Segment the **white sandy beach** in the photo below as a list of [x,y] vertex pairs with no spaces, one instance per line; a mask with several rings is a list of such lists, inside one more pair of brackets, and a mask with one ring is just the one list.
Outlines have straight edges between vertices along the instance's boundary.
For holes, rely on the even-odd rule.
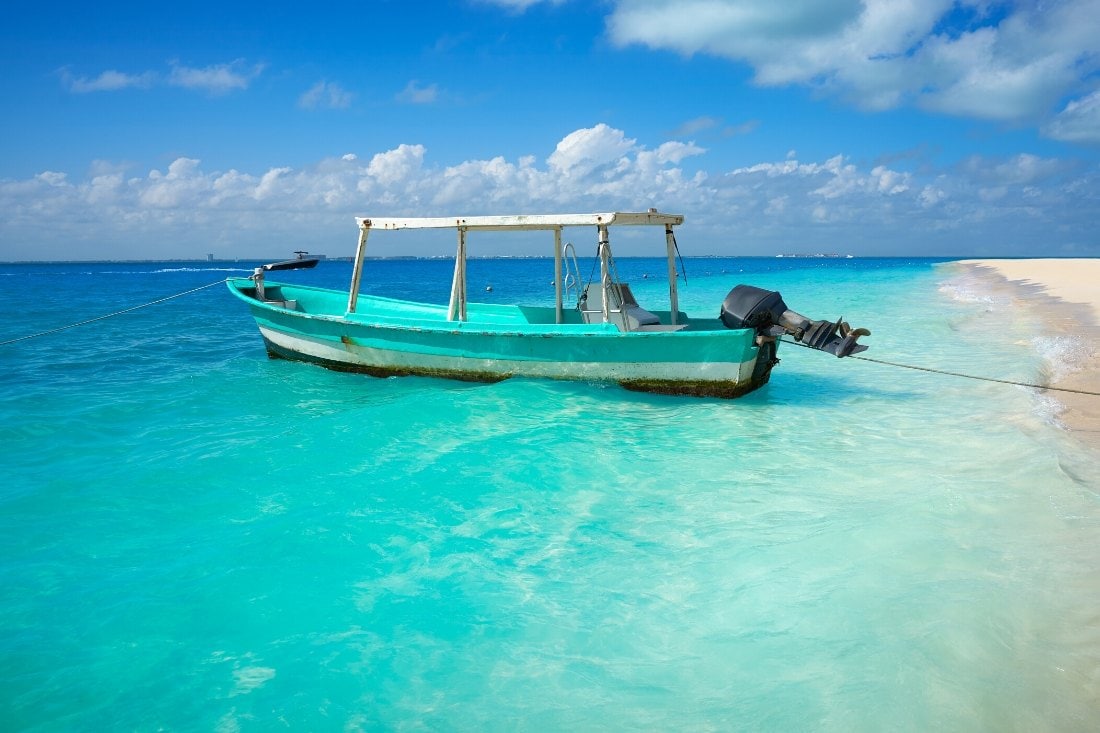
[[[1052,333],[1080,339],[1086,351],[1077,364],[1077,370],[1051,382],[1051,386],[1096,392],[1100,392],[1100,258],[1050,259],[1001,259],[965,260],[960,263],[1006,287],[1021,305],[1033,309]],[[1100,449],[1100,397],[1062,392],[1050,392],[1066,408],[1059,418],[1066,427],[1079,433],[1082,439]]]

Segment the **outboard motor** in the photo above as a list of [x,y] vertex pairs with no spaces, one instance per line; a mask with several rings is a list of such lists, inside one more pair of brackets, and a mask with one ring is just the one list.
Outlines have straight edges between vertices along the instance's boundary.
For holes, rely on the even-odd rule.
[[834,322],[821,320],[813,321],[789,309],[778,292],[741,284],[732,289],[722,304],[720,318],[723,324],[730,329],[754,328],[759,336],[777,337],[787,334],[809,347],[831,353],[840,358],[866,350],[867,346],[856,343],[860,336],[870,336],[870,331],[863,328],[853,329],[842,318]]

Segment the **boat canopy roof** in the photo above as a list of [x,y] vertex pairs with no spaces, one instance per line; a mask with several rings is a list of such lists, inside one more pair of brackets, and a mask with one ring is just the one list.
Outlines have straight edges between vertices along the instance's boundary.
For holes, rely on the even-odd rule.
[[472,230],[553,230],[567,227],[586,226],[637,225],[681,225],[684,219],[682,215],[661,213],[653,209],[646,212],[613,212],[578,214],[480,216],[458,217],[400,218],[378,218],[356,217],[360,229],[380,229],[385,230],[450,228]]
[[355,218],[360,230],[349,292],[347,313],[355,313],[368,237],[372,230],[455,229],[458,240],[448,319],[456,321],[466,321],[466,238],[469,231],[552,231],[554,236],[556,323],[563,323],[563,289],[566,285],[563,266],[568,269],[567,253],[576,272],[569,282],[580,283],[579,270],[570,243],[563,249],[561,233],[564,228],[592,226],[598,230],[597,257],[601,264],[601,280],[604,322],[608,321],[610,314],[608,305],[611,289],[621,287],[613,276],[608,229],[613,225],[643,225],[663,227],[667,251],[672,325],[676,325],[677,301],[674,254],[677,250],[672,227],[684,223],[683,215],[662,213],[653,207],[646,212],[612,212],[576,214],[518,215],[413,218]]

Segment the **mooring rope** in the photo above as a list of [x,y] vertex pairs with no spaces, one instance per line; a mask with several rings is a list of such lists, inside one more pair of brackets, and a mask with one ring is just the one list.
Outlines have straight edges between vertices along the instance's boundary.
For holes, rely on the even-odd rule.
[[150,306],[197,292],[226,282],[228,278],[214,282],[138,305],[114,312],[40,332],[22,336],[0,342],[0,347],[21,341],[51,334],[61,331],[107,319]]
[[[1089,395],[1094,396],[1100,396],[1100,392],[1038,384],[1018,381],[973,375],[921,366],[900,363],[856,355],[851,355],[845,358],[855,359],[895,367],[969,379],[1038,389]],[[812,346],[795,341],[780,338],[780,341],[813,350]]]

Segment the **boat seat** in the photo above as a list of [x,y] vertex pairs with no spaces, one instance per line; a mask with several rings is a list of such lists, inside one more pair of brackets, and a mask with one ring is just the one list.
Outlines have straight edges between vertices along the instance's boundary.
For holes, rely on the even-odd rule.
[[[625,331],[636,331],[649,326],[660,326],[660,319],[655,315],[639,306],[628,284],[622,283],[616,288],[611,288],[611,294],[609,322],[613,323]],[[578,305],[585,323],[604,323],[603,308],[602,287],[589,285],[584,291]],[[622,293],[622,304],[618,302],[617,291]]]

